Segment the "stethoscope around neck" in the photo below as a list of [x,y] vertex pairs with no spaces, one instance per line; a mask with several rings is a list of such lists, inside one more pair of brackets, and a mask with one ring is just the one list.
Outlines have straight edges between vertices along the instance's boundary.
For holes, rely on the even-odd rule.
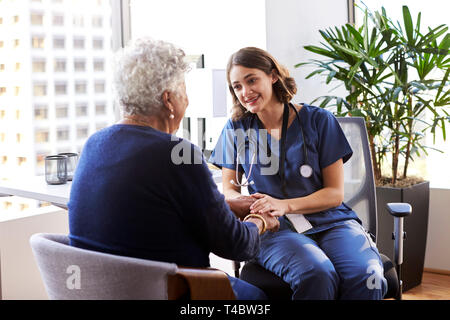
[[[280,169],[279,173],[281,178],[282,186],[281,186],[283,194],[286,196],[285,162],[286,156],[286,141],[287,129],[289,113],[289,106],[293,109],[296,115],[297,120],[299,124],[303,142],[303,150],[304,162],[299,168],[299,174],[304,178],[311,178],[313,171],[312,167],[308,163],[308,156],[306,142],[301,121],[298,112],[295,107],[291,104],[285,103],[284,106],[282,128],[281,142],[280,159]],[[254,184],[254,180],[250,181],[252,171],[255,158],[256,158],[256,151],[253,153],[247,178],[243,181],[239,182],[238,176],[239,158],[239,145],[237,151],[236,164],[236,180],[229,180],[234,185],[240,187],[244,187],[249,186]],[[257,116],[253,114],[250,125],[250,128],[253,128],[253,124]]]

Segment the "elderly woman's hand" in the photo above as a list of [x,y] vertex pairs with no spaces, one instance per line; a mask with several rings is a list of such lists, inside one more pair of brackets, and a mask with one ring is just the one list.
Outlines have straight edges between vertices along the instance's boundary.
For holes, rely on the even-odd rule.
[[256,198],[249,196],[242,196],[235,198],[226,200],[230,208],[233,212],[235,216],[242,220],[250,213],[250,205],[252,205],[256,200]]
[[258,214],[260,215],[265,219],[267,226],[266,225],[267,231],[275,232],[278,231],[280,224],[277,216],[271,216],[273,215],[266,213],[261,213],[263,214]]

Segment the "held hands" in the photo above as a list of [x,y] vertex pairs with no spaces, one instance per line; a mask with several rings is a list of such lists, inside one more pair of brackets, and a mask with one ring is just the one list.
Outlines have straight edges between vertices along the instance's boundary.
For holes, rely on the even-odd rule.
[[[237,217],[241,220],[244,220],[250,213],[250,206],[259,199],[252,196],[241,196],[236,198],[226,200],[226,201],[235,215]],[[276,216],[274,216],[268,213],[258,213],[258,215],[262,217],[266,223],[266,230],[273,232],[278,231],[279,227],[279,222]],[[260,219],[258,218],[247,217],[254,221],[251,222],[255,222]]]
[[260,213],[262,214],[249,214],[249,215],[245,217],[243,221],[248,221],[252,222],[256,224],[262,222],[262,226],[257,227],[261,229],[259,234],[263,234],[265,231],[269,231],[274,232],[278,231],[280,225],[277,217],[271,216],[270,214],[264,213]]
[[233,212],[235,216],[242,220],[250,213],[250,207],[257,199],[251,196],[242,196],[235,198],[226,200],[230,208]]
[[257,193],[250,196],[257,200],[250,205],[250,213],[259,214],[267,214],[274,217],[278,217],[282,216],[288,212],[289,212],[289,207],[287,201],[274,198],[268,195]]

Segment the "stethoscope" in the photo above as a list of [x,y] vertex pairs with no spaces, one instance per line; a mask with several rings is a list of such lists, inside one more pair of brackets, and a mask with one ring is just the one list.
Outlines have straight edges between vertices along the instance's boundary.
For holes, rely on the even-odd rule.
[[[304,163],[300,166],[299,171],[300,175],[305,178],[311,178],[313,171],[312,167],[308,163],[308,156],[306,142],[301,121],[298,112],[295,107],[291,104],[285,103],[284,106],[282,128],[281,144],[280,157],[280,171],[279,171],[282,183],[282,190],[284,195],[286,195],[285,167],[286,151],[286,141],[287,129],[289,113],[289,106],[293,109],[296,115],[297,120],[299,124],[303,142],[303,147]],[[236,161],[236,180],[229,180],[234,185],[240,187],[245,187],[254,184],[254,180],[250,181],[251,174],[253,167],[254,161],[256,157],[256,152],[253,153],[252,159],[250,162],[250,166],[248,176],[244,181],[239,182],[238,176],[239,156],[239,148],[238,146]],[[253,124],[256,118],[256,115],[253,115],[250,124],[250,128],[253,128]]]

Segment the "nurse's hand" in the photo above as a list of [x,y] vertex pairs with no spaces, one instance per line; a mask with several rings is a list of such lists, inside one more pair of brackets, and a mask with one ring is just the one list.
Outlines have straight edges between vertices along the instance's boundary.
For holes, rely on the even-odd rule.
[[282,216],[288,212],[289,212],[289,208],[287,200],[283,200],[277,199],[265,194],[256,193],[250,196],[254,197],[253,198],[257,199],[250,207],[250,213],[260,214],[265,213],[272,215],[270,216],[278,217]]

